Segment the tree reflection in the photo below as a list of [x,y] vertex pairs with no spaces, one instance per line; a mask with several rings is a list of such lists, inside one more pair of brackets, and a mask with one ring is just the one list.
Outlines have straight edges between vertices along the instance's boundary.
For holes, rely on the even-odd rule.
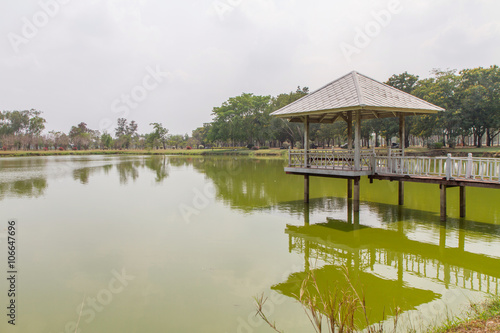
[[48,185],[46,178],[37,178],[23,180],[20,180],[12,182],[6,182],[0,183],[0,200],[4,199],[11,196],[18,197],[37,198],[44,195],[44,193]]
[[[425,304],[443,296],[430,290],[436,290],[436,284],[451,288],[485,292],[494,295],[498,295],[500,272],[500,255],[494,256],[488,252],[488,244],[500,242],[500,226],[461,219],[451,220],[447,223],[440,223],[433,213],[405,210],[397,206],[378,204],[370,204],[370,211],[378,213],[381,223],[374,223],[347,209],[347,216],[345,220],[328,218],[323,222],[314,220],[314,210],[325,206],[325,202],[335,202],[339,200],[313,199],[309,205],[297,201],[283,204],[289,209],[299,211],[302,205],[303,225],[287,225],[285,232],[288,236],[290,253],[300,254],[304,259],[304,268],[302,272],[290,274],[286,281],[273,286],[272,289],[290,297],[298,299],[300,289],[312,266],[320,291],[325,293],[348,287],[351,282],[359,294],[364,294],[367,306],[371,308],[370,322],[375,323],[383,319],[383,308],[386,315],[391,315],[390,310],[398,307],[405,311],[415,309],[420,305]],[[429,290],[424,287],[413,285],[416,277],[425,280]],[[343,274],[341,267],[347,267],[349,273],[348,278]],[[485,244],[483,253],[477,244]],[[438,235],[437,241],[428,235]],[[345,200],[346,205],[351,205],[350,201]],[[467,249],[474,244],[473,251]]]
[[166,156],[157,157],[159,156],[154,156],[154,157],[146,159],[145,164],[145,166],[156,173],[156,176],[155,180],[158,184],[159,183],[163,182],[169,175],[169,168],[170,160],[169,158],[168,160]]

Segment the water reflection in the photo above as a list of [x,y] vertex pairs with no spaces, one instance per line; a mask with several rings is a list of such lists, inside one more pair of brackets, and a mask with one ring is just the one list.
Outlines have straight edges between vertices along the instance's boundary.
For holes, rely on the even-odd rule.
[[[273,286],[272,289],[290,297],[297,298],[302,283],[313,266],[321,292],[333,291],[334,286],[346,287],[348,283],[340,267],[348,267],[351,282],[366,296],[366,302],[372,310],[370,319],[372,323],[382,320],[384,311],[387,316],[397,306],[404,311],[415,309],[419,306],[443,297],[435,285],[440,285],[446,289],[463,290],[499,295],[500,257],[498,251],[500,244],[500,226],[461,219],[451,220],[446,223],[437,223],[434,213],[414,211],[396,206],[372,203],[367,206],[370,214],[361,215],[353,212],[349,201],[337,198],[313,199],[308,206],[299,201],[280,204],[283,208],[298,212],[302,209],[303,225],[287,225],[285,231],[289,240],[289,252],[301,255],[304,259],[304,271],[291,274],[286,281]],[[347,214],[345,219],[326,218],[326,221],[316,220],[314,212],[342,206]]]
[[44,178],[35,178],[31,179],[9,182],[0,182],[0,201],[11,195],[20,196],[30,198],[37,198],[43,195],[47,186],[47,180]]
[[44,195],[51,182],[60,181],[68,177],[84,185],[90,184],[91,178],[101,174],[112,175],[111,171],[115,169],[121,185],[126,185],[131,181],[135,182],[140,177],[140,170],[149,170],[155,173],[155,182],[159,184],[169,177],[169,159],[165,156],[137,157],[98,157],[86,156],[84,157],[74,157],[8,158],[0,159],[0,200],[11,197],[17,197],[36,198]]

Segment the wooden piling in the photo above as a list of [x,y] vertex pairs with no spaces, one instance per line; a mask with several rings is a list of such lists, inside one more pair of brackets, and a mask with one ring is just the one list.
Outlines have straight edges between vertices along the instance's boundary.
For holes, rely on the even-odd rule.
[[347,179],[347,197],[348,199],[352,199],[352,179]]
[[447,216],[446,213],[446,186],[445,184],[441,184],[440,187],[440,217],[441,221],[446,221]]
[[462,218],[466,217],[466,190],[465,186],[460,186],[460,217]]
[[360,178],[358,178],[360,177],[354,178],[353,199],[353,209],[354,213],[359,212],[360,196],[360,187],[359,182],[360,184]]
[[304,175],[304,201],[305,203],[309,203],[309,175]]
[[404,182],[400,181],[398,183],[398,203],[400,206],[404,205]]

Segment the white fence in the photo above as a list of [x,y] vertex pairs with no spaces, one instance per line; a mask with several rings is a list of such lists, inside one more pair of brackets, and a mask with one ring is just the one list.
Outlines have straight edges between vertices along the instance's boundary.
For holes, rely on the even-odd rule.
[[[424,157],[414,156],[410,157],[404,156],[398,151],[389,151],[388,156],[377,156],[374,151],[362,150],[360,156],[360,164],[361,170],[371,170],[373,174],[394,175],[423,176],[442,177],[448,180],[453,179],[467,179],[487,181],[495,181],[500,182],[500,159],[492,158],[473,158],[471,153],[466,157],[453,157],[449,153],[447,157]],[[307,165],[305,162],[304,150],[289,150],[289,167],[297,167],[320,168],[332,170],[355,170],[354,155],[354,150],[316,150],[308,151],[307,158]]]
[[[289,150],[289,167],[299,167],[320,168],[340,170],[354,170],[354,150],[343,150],[339,151],[331,150],[316,150],[308,151],[307,158],[307,166],[305,163],[305,157],[304,150]],[[371,151],[362,151],[360,155],[360,164],[361,170],[371,170],[374,163],[375,154]]]
[[389,156],[385,157],[377,156],[375,159],[375,164],[374,173],[383,174],[393,174],[415,176],[429,176],[442,177],[448,180],[453,179],[470,179],[486,181],[500,181],[500,159],[492,158],[473,158],[471,153],[468,157],[453,157],[449,153],[447,157],[397,157]]

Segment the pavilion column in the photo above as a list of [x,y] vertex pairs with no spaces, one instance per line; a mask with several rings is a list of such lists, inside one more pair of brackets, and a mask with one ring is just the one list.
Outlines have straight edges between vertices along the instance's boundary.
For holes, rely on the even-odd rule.
[[[406,135],[405,130],[405,118],[403,113],[399,113],[399,129],[400,147],[402,154],[403,158],[405,155],[405,140],[406,142],[405,135]],[[400,205],[404,205],[404,182],[400,181],[398,183],[398,204]]]
[[405,148],[406,135],[405,130],[405,117],[403,113],[400,113],[399,116],[399,132],[400,144],[400,148],[402,151],[402,156],[404,156]]
[[355,170],[357,171],[361,170],[360,156],[361,136],[361,111],[356,111],[356,118],[355,137],[354,158],[354,162]]
[[[356,111],[355,116],[356,124],[355,129],[354,152],[354,170],[358,171],[361,170],[360,156],[361,142],[360,138],[361,132],[361,111]],[[360,177],[356,177],[354,180],[353,197],[353,208],[354,214],[359,213],[360,195]]]
[[[353,147],[352,128],[352,112],[348,112],[347,117],[347,135],[348,137],[347,142],[348,146],[348,150],[351,151]],[[348,199],[351,199],[353,194],[353,184],[352,179],[347,179],[347,195]]]
[[305,116],[304,119],[304,166],[306,169],[309,165],[308,161],[309,145],[309,116]]
[[[308,158],[309,146],[309,117],[305,115],[304,122],[304,168],[308,168],[309,166]],[[304,175],[304,201],[305,203],[309,203],[309,175],[305,174],[307,175]]]

